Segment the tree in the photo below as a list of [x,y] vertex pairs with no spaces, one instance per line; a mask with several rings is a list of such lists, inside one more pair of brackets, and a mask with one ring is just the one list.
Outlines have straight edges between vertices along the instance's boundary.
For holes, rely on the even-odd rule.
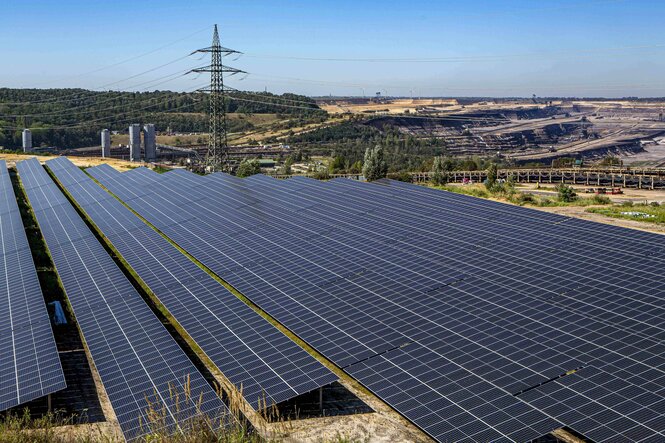
[[438,156],[434,158],[431,180],[433,184],[439,186],[447,184],[449,177],[448,172],[445,167],[442,157]]
[[487,178],[485,182],[485,185],[488,191],[492,192],[495,188],[497,183],[498,171],[497,167],[495,163],[491,163],[487,169]]
[[329,164],[329,173],[334,174],[342,172],[345,168],[346,163],[346,159],[343,156],[339,155],[335,155]]
[[379,145],[378,145],[373,148],[367,148],[364,158],[363,169],[363,175],[367,181],[373,181],[386,177],[388,168],[384,158],[383,148]]
[[556,186],[556,188],[558,195],[558,200],[562,202],[571,202],[577,200],[577,195],[572,187],[567,185],[563,183],[561,183]]
[[516,180],[514,175],[510,174],[507,179],[504,185],[504,189],[505,193],[509,196],[513,196],[515,194],[516,190]]
[[357,174],[361,173],[363,168],[363,164],[362,161],[358,160],[357,161],[353,163],[349,169],[349,173],[353,174]]
[[241,177],[246,177],[260,173],[260,163],[258,159],[254,159],[250,160],[246,159],[243,159],[238,168],[236,172],[236,176]]
[[285,161],[282,168],[281,169],[280,173],[286,175],[291,175],[292,173],[292,166],[294,162],[294,160],[293,155],[290,155]]

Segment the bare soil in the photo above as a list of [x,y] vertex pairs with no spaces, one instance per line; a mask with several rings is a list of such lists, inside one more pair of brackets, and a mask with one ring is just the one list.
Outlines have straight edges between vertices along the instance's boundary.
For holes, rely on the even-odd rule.
[[432,442],[430,438],[376,397],[366,392],[356,381],[349,379],[341,379],[341,383],[376,412],[334,417],[322,417],[290,422],[287,428],[287,433],[283,434],[284,441],[290,443],[316,443],[326,441],[333,441],[338,437],[344,437],[355,440],[370,443],[389,443],[394,442],[417,443]]
[[665,234],[665,225],[661,225],[653,223],[610,217],[595,213],[586,212],[586,207],[564,206],[562,207],[535,207],[535,209],[558,214],[570,217],[574,217],[591,221],[634,229],[661,234]]
[[[117,159],[96,157],[80,157],[72,156],[68,158],[76,165],[82,167],[91,167],[106,163],[115,168],[121,171],[125,171],[140,166],[139,164]],[[41,163],[57,157],[55,156],[43,156],[31,154],[12,154],[0,153],[0,160],[6,160],[8,168],[14,166],[16,162],[33,158],[37,158]]]

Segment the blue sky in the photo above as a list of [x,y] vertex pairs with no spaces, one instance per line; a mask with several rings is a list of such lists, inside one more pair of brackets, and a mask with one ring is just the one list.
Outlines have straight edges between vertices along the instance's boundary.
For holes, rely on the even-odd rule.
[[[0,15],[0,87],[76,87],[110,89],[158,89],[191,90],[206,83],[205,76],[177,76],[182,72],[208,62],[196,56],[186,57],[191,50],[209,45],[214,22],[220,26],[222,44],[246,53],[236,60],[228,59],[225,63],[249,72],[249,76],[229,78],[228,85],[241,89],[280,92],[289,91],[311,95],[372,95],[377,91],[394,96],[553,96],[665,96],[665,34],[663,30],[665,2],[657,0],[576,0],[528,1],[524,0],[406,1],[341,0],[333,1],[145,1],[1,0]],[[120,62],[143,54],[147,54],[124,64]],[[137,75],[167,63],[165,67]]]

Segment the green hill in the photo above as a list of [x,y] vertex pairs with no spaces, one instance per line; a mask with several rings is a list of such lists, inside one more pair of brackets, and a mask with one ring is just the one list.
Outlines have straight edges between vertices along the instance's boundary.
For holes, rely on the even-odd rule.
[[[98,92],[81,89],[16,89],[0,88],[0,146],[6,149],[21,148],[21,130],[27,127],[32,129],[34,146],[53,146],[65,148],[92,146],[99,144],[99,131],[104,128],[125,132],[129,123],[154,123],[159,131],[168,127],[177,132],[206,132],[207,126],[208,95],[200,93],[186,93],[166,91],[140,92]],[[311,98],[294,94],[276,94],[234,91],[229,93],[226,103],[227,112],[247,114],[276,114],[304,119],[319,119],[326,115]],[[229,119],[229,132],[248,131],[252,129],[252,124],[246,120]]]

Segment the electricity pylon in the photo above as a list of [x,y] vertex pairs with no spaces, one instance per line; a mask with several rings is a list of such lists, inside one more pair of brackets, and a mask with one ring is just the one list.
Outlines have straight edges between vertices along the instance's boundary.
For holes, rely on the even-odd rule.
[[241,70],[226,66],[222,62],[222,56],[233,54],[242,54],[238,51],[226,48],[221,46],[217,27],[215,23],[213,37],[212,46],[197,50],[192,53],[211,53],[211,64],[191,71],[197,73],[210,72],[211,78],[209,89],[201,89],[200,92],[209,92],[209,135],[208,148],[205,160],[205,166],[206,172],[212,172],[229,169],[228,156],[226,111],[226,101],[224,85],[224,73],[232,75],[246,72]]

